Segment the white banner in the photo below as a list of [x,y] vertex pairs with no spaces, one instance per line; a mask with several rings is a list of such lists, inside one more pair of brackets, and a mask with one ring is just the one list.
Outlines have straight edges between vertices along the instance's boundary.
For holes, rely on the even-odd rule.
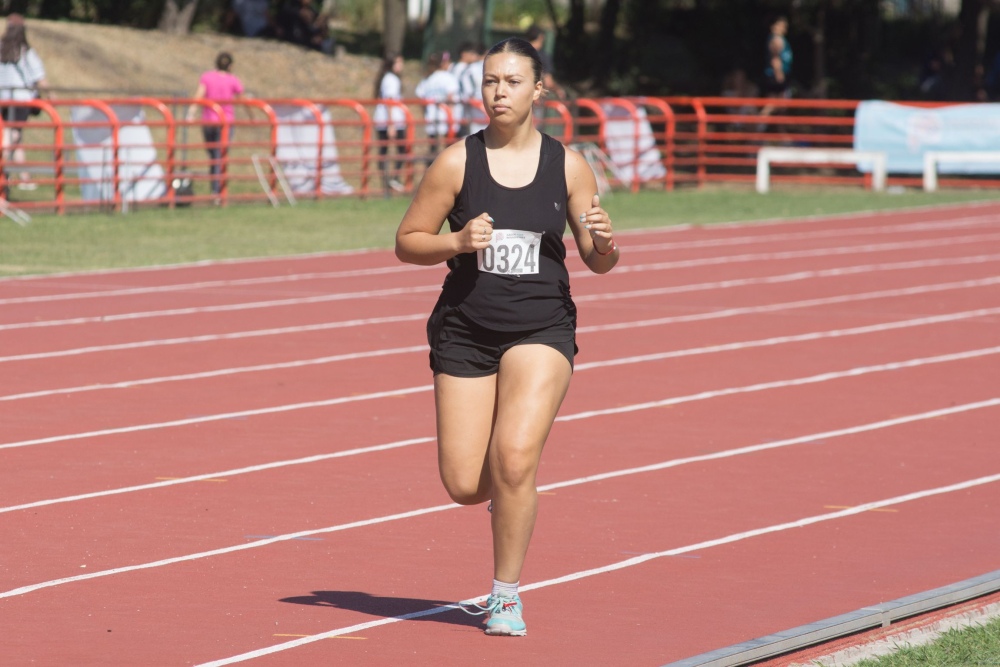
[[[343,178],[339,167],[334,128],[329,110],[322,109],[322,125],[318,124],[314,113],[307,107],[291,105],[275,105],[274,110],[278,117],[276,158],[281,165],[290,186],[295,193],[306,193],[315,192],[318,177],[321,193],[326,194],[350,194],[354,190]],[[322,154],[319,149],[320,127],[322,127]]]
[[[149,127],[145,123],[144,111],[140,105],[112,105],[112,109],[120,122],[117,178],[122,199],[127,202],[147,201],[161,198],[167,192],[163,169],[157,161],[157,153]],[[110,201],[114,199],[115,158],[112,143],[112,129],[110,120],[102,110],[88,106],[73,106],[70,113],[73,123],[95,123],[89,126],[72,128],[77,156],[82,198],[86,200]]]
[[[857,150],[885,152],[887,159],[887,168],[890,173],[922,174],[924,153],[930,151],[962,151],[979,152],[1000,150],[1000,104],[965,104],[942,107],[924,108],[879,101],[866,101],[859,104],[855,116],[854,145]],[[939,172],[958,174],[1000,174],[1000,163],[983,163],[948,161],[940,165]],[[859,170],[869,172],[871,165],[861,164]]]

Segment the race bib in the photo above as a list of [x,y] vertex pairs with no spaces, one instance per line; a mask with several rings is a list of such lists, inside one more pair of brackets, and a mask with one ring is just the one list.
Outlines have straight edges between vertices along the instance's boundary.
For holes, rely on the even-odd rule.
[[476,252],[480,271],[501,275],[525,275],[538,273],[538,262],[542,233],[507,229],[494,231],[489,246]]

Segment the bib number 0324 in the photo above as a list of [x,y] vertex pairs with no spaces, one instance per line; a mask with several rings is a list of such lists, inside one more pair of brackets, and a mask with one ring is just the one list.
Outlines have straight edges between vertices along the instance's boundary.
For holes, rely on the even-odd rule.
[[489,246],[477,251],[479,270],[484,272],[502,275],[518,275],[537,274],[539,250],[542,233],[516,230],[495,230]]

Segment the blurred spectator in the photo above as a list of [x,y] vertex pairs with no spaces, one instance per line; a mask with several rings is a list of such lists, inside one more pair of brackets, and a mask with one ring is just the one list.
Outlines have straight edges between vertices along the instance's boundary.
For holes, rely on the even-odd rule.
[[[378,164],[385,186],[401,193],[405,188],[398,178],[404,163],[400,160],[396,161],[395,172],[390,175],[385,157],[388,152],[390,144],[395,144],[398,156],[404,155],[407,149],[404,141],[406,126],[406,115],[399,104],[380,104],[376,106],[373,118],[378,137],[380,159]],[[399,102],[402,98],[402,82],[400,78],[404,64],[402,56],[393,55],[385,58],[376,77],[374,89],[374,97],[383,100]]]
[[[0,39],[0,100],[30,101],[41,95],[47,87],[45,70],[41,59],[27,41],[24,19],[20,14],[11,14],[7,18],[5,31]],[[23,134],[23,125],[36,110],[29,107],[1,106],[6,123],[14,123],[17,127],[5,126],[3,136],[4,160],[12,159],[15,164],[24,164],[26,155],[21,145]],[[30,181],[30,173],[22,170],[17,188],[24,190],[34,190],[38,185]]]
[[764,93],[769,97],[786,98],[791,96],[790,76],[793,58],[792,50],[787,39],[788,23],[787,18],[783,16],[778,16],[771,22],[767,45],[767,62],[764,73]]
[[546,32],[536,25],[532,25],[527,31],[524,38],[531,43],[538,53],[542,63],[543,75],[542,81],[545,90],[552,93],[559,99],[565,99],[567,96],[563,87],[555,80],[553,72],[553,65],[551,57],[545,49]]
[[[220,104],[228,128],[225,142],[222,142],[223,120],[214,109],[207,105],[192,104],[187,111],[187,121],[195,121],[198,107],[202,109],[202,129],[207,152],[210,159],[211,189],[214,194],[221,192],[221,180],[217,176],[221,171],[224,144],[227,148],[234,134],[233,123],[235,116],[233,104]],[[215,69],[204,72],[201,76],[194,98],[223,102],[241,98],[245,90],[239,78],[232,73],[233,58],[229,53],[221,52],[216,58]]]
[[241,32],[244,36],[251,37],[264,36],[274,32],[270,11],[270,0],[232,0],[232,7],[239,20]]
[[481,43],[465,42],[459,48],[460,55],[459,60],[452,66],[452,70],[459,82],[459,95],[461,102],[461,111],[459,115],[461,122],[458,136],[463,137],[476,132],[486,126],[488,119],[481,105],[482,93],[483,63],[485,50]]
[[944,47],[933,53],[924,63],[919,88],[921,97],[926,100],[941,101],[947,99],[952,81],[954,68],[954,55],[950,48]]
[[[738,99],[759,97],[760,93],[758,86],[751,81],[744,69],[737,67],[727,73],[723,79],[721,93],[723,97],[729,97]],[[727,108],[727,113],[731,115],[740,115],[744,116],[755,115],[757,111],[757,106],[750,104],[735,104]],[[744,129],[744,122],[740,121],[728,124],[731,130],[738,131]]]
[[286,0],[283,4],[278,17],[278,27],[282,38],[293,43],[323,52],[329,55],[334,52],[334,43],[329,30],[329,16],[319,10],[313,0]]
[[986,70],[984,80],[984,89],[989,101],[1000,101],[1000,50],[994,56]]
[[[450,130],[458,130],[454,117],[457,109],[460,114],[459,97],[459,81],[450,69],[451,61],[448,52],[431,54],[428,58],[426,68],[426,75],[417,85],[415,91],[416,96],[430,103],[424,108],[425,132],[429,140],[428,155],[428,164],[432,161],[440,149],[442,140],[447,138]],[[453,123],[448,123],[450,115]]]

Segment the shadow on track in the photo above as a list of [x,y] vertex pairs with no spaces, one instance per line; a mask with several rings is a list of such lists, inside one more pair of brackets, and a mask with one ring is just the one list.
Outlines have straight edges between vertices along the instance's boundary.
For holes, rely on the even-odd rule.
[[[379,596],[357,591],[313,591],[310,595],[282,598],[280,602],[304,605],[323,606],[359,612],[373,616],[388,618],[397,618],[428,611],[454,604],[455,602],[407,598]],[[483,617],[470,615],[458,609],[451,609],[446,611],[433,612],[407,619],[417,621],[430,621],[470,627],[482,626]]]

